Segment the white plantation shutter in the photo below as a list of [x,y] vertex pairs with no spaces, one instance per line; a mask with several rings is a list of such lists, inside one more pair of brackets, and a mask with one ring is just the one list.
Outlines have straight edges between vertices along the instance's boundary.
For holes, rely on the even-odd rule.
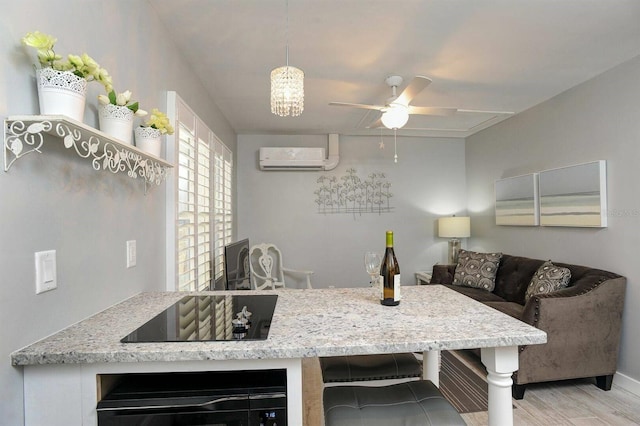
[[177,166],[178,184],[176,233],[177,237],[176,245],[177,253],[177,287],[180,291],[196,289],[196,265],[195,261],[196,227],[196,151],[195,122],[189,123],[180,122],[176,127],[178,134],[178,157]]
[[215,176],[214,183],[215,187],[214,191],[215,209],[215,232],[214,261],[216,273],[215,277],[216,281],[224,278],[224,246],[232,242],[232,210],[231,206],[232,162],[232,154],[230,150],[217,139],[215,142]]
[[[233,168],[232,153],[215,135],[180,99],[177,95],[169,96],[169,103],[174,102],[174,127],[176,131],[172,141],[175,145],[167,148],[167,160],[173,155],[175,162],[175,212],[168,208],[168,221],[175,221],[175,228],[168,227],[167,239],[174,239],[176,245],[168,244],[168,251],[174,250],[175,267],[168,266],[168,277],[175,276],[175,284],[168,283],[167,288],[182,291],[198,291],[212,289],[215,281],[224,279],[224,246],[231,242],[233,225],[232,204],[232,184]],[[173,202],[174,197],[172,193],[167,198],[168,203]],[[168,261],[173,257],[168,253]]]
[[211,146],[209,140],[211,133],[202,122],[198,119],[198,129],[207,129],[207,132],[198,132],[197,167],[197,174],[196,178],[197,186],[197,226],[196,247],[197,279],[196,290],[202,290],[209,289],[211,282],[212,275],[211,234],[211,201],[212,176],[211,169],[212,165],[211,160]]

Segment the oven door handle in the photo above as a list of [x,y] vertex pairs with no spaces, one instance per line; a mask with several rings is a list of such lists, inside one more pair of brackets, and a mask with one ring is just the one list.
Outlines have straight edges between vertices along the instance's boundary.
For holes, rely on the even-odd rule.
[[286,398],[286,393],[274,393],[272,394],[253,394],[249,395],[249,399],[252,400],[276,399],[281,399]]
[[[248,395],[239,395],[237,396],[227,396],[215,399],[205,398],[189,398],[183,403],[174,402],[154,405],[154,404],[123,406],[122,405],[110,407],[102,406],[98,403],[97,411],[108,412],[125,412],[134,410],[141,411],[154,411],[158,412],[167,411],[171,411],[179,409],[201,409],[209,411],[214,411],[219,408],[224,408],[225,403],[231,403],[234,409],[249,409]],[[224,407],[216,407],[222,405]]]

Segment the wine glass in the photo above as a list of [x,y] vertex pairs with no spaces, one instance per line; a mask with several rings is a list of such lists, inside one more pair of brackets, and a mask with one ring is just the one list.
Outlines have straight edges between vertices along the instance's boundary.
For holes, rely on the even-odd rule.
[[370,285],[375,286],[378,280],[377,277],[379,276],[382,259],[381,254],[371,251],[367,251],[364,256],[365,268],[367,272],[370,275],[371,279]]

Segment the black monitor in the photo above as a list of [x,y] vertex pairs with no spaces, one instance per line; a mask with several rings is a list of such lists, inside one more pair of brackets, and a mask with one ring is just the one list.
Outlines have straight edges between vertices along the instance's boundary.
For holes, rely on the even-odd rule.
[[239,241],[226,245],[224,249],[226,284],[226,290],[247,290],[251,289],[250,264],[249,252],[250,248],[248,239],[244,239]]

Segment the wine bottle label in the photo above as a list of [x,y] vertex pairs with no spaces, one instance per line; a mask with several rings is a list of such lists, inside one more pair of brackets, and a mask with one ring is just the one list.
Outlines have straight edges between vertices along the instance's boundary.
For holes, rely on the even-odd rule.
[[394,288],[394,301],[400,301],[401,299],[401,289],[400,291],[401,285],[400,274],[396,274],[398,275],[394,275],[394,284],[393,282]]

